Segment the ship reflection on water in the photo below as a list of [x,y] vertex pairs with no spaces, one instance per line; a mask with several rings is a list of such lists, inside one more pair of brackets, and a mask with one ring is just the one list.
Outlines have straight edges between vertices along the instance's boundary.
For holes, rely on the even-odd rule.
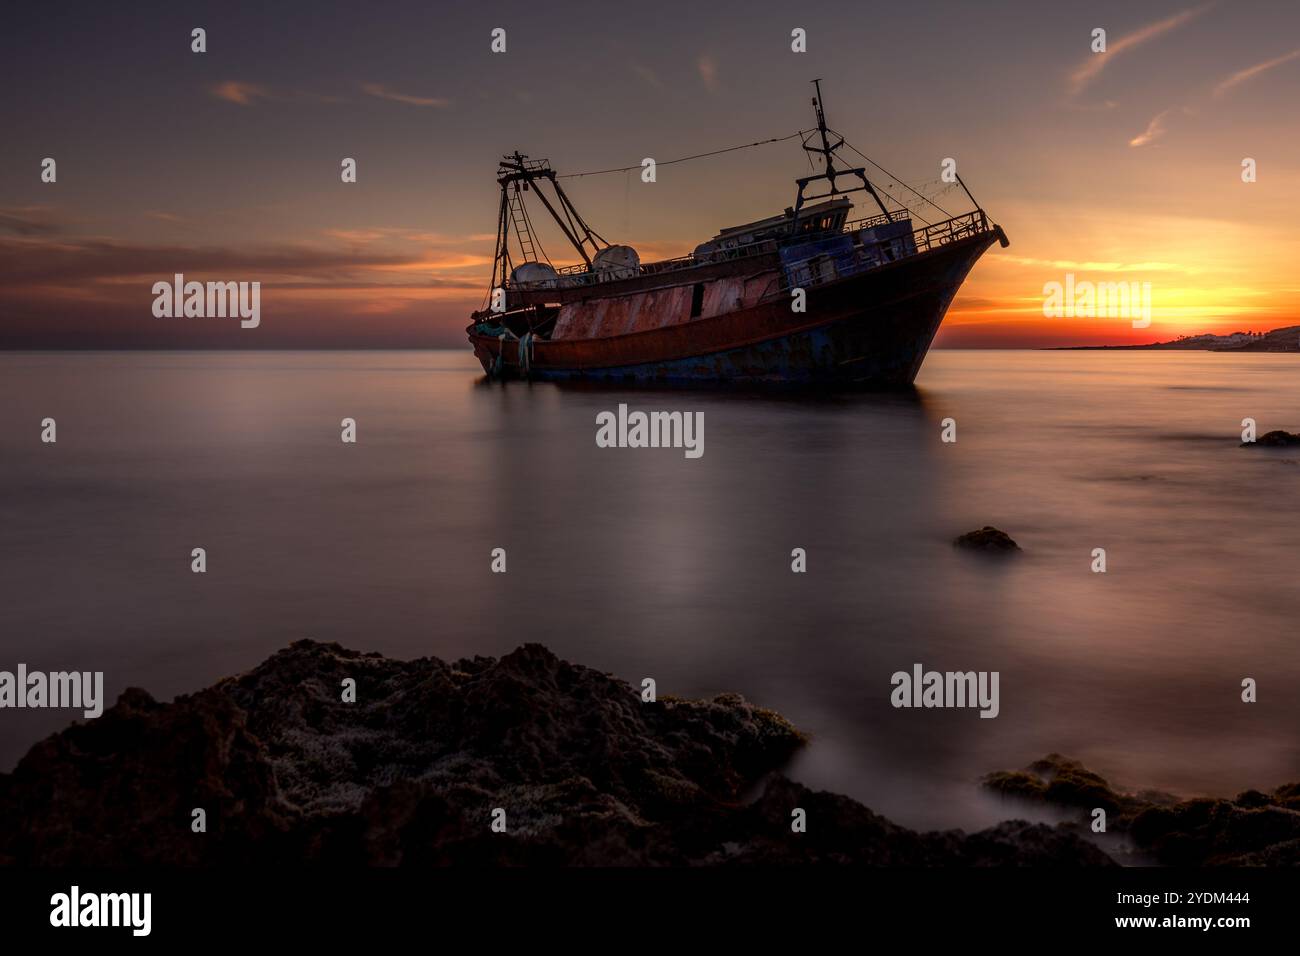
[[[1300,387],[1288,356],[1205,353],[933,352],[912,392],[820,395],[577,387],[521,382],[482,384],[472,357],[455,353],[4,354],[0,504],[10,544],[22,553],[2,581],[7,659],[46,669],[103,670],[108,701],[133,684],[164,698],[250,667],[296,638],[311,637],[399,657],[499,655],[528,640],[636,683],[651,675],[662,693],[695,696],[735,690],[786,715],[813,738],[790,774],[812,786],[849,794],[902,824],[975,827],[1007,816],[977,794],[977,777],[1061,750],[1123,784],[1224,795],[1293,778],[1300,697],[1280,690],[1300,680],[1293,625],[1300,611],[1293,571],[1300,453],[1238,447],[1240,419],[1295,429]],[[998,671],[1000,712],[892,709],[890,675],[918,664],[941,671]],[[620,406],[703,414],[708,450],[694,460],[673,449],[597,447],[597,416]],[[0,724],[0,761],[9,768],[38,737],[66,725],[66,714],[17,711]],[[952,537],[990,523],[1011,532],[1025,553],[1001,564],[953,550]],[[58,469],[27,435],[36,410],[59,417]],[[189,550],[202,545],[208,552],[208,574],[189,574]],[[1261,704],[1241,704],[1240,679],[1259,680]],[[339,443],[338,422],[356,419],[358,444]],[[488,571],[493,548],[507,549],[508,573]],[[1108,550],[1108,573],[1089,572],[1095,547]],[[806,549],[807,573],[791,573],[792,549]],[[944,418],[955,420],[957,443],[939,440]]]

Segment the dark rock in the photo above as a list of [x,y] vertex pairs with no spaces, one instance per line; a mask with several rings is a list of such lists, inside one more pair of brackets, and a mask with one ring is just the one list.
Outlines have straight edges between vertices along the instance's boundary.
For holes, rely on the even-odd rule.
[[[1254,444],[1269,447],[1288,447],[1300,445],[1300,434],[1290,433],[1283,430],[1274,430],[1259,436]],[[1253,443],[1242,443],[1248,445]]]
[[1281,806],[1295,810],[1300,811],[1300,783],[1290,783],[1277,788],[1272,794],[1272,798]]
[[[862,863],[878,865],[1110,865],[1110,858],[1070,830],[1012,821],[970,836],[959,831],[923,834],[899,827],[847,797],[810,791],[774,773],[805,740],[785,719],[729,693],[706,701],[666,698],[649,705],[624,681],[563,661],[535,643],[498,659],[477,657],[450,664],[431,658],[403,662],[304,640],[280,652],[252,671],[166,705],[132,689],[99,719],[72,727],[35,745],[10,775],[0,776],[0,863],[28,865],[285,864],[307,861],[360,865],[706,865],[780,863]],[[791,832],[791,811],[799,806],[808,813],[807,833]],[[207,810],[207,833],[191,833],[191,810]],[[505,808],[507,833],[490,832],[491,811]],[[357,680],[357,703],[341,702],[341,681]],[[743,797],[761,786],[761,796],[748,804]]]
[[[922,833],[900,827],[846,796],[812,791],[777,774],[769,782],[761,798],[732,817],[725,840],[732,849],[721,858],[713,856],[701,862],[739,864],[866,864],[878,866],[1103,866],[1117,865],[1103,851],[1063,828],[1012,820],[970,835],[958,830]],[[795,836],[790,833],[791,810],[797,806],[807,811],[808,832]]]
[[1260,792],[1252,789],[1241,793],[1232,801],[1238,806],[1248,808],[1257,808],[1270,805],[1273,802],[1269,795]]
[[985,787],[1005,797],[1019,799],[1028,802],[1041,802],[1045,800],[1047,783],[1037,775],[1026,771],[998,771],[985,775],[983,782]]
[[986,526],[978,530],[968,532],[957,537],[952,541],[955,547],[971,550],[990,552],[1016,552],[1021,550],[1015,541],[1005,532],[990,526]]
[[984,778],[985,787],[1012,798],[1081,810],[1080,820],[1086,820],[1092,808],[1101,807],[1107,809],[1107,833],[1127,835],[1136,846],[1162,864],[1182,866],[1300,864],[1300,784],[1288,784],[1268,794],[1250,789],[1232,800],[1202,798],[1183,800],[1158,791],[1122,792],[1078,762],[1053,753],[1022,771],[991,773]]

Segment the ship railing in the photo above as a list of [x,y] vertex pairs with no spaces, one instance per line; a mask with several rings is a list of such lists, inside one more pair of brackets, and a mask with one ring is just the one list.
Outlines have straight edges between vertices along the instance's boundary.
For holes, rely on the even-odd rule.
[[977,209],[972,212],[914,230],[913,235],[918,252],[944,245],[956,240],[988,232],[989,226],[986,214],[982,209]]
[[[557,268],[556,273],[559,280],[553,287],[547,284],[550,280],[506,286],[520,292],[554,287],[562,289],[585,287],[640,276],[660,275],[705,264],[749,258],[774,252],[778,246],[775,240],[767,238],[734,247],[714,250],[702,256],[690,255],[641,264],[634,273],[629,268],[594,271],[584,263]],[[917,228],[911,233],[917,252],[924,252],[956,240],[989,231],[987,216],[981,208],[945,221]],[[844,232],[849,234],[899,220],[881,215],[845,223]],[[787,286],[765,292],[764,299],[788,290]],[[875,267],[878,263],[866,260],[856,272]],[[853,273],[842,273],[819,279],[816,284]],[[797,267],[810,261],[789,264],[783,275]]]
[[[847,267],[836,261],[836,256],[825,253],[783,264],[779,274],[770,281],[758,301],[787,296],[792,288],[810,288],[866,272],[886,264],[880,260],[894,261],[939,248],[958,240],[988,233],[990,228],[986,214],[981,208],[948,220],[914,229],[910,235],[915,249],[906,249],[903,255],[897,255],[899,237],[887,239],[876,244],[883,256],[875,254],[868,255],[862,247],[855,246],[852,264]],[[889,220],[882,216],[876,224],[883,224]]]
[[[658,275],[705,264],[743,259],[775,252],[777,243],[769,238],[734,247],[715,250],[703,256],[693,254],[641,264],[634,275],[630,269],[615,267],[607,271],[593,271],[584,263],[557,268],[556,275],[563,280],[558,284],[558,288],[575,288],[640,276]],[[538,282],[512,286],[519,291],[547,287]]]
[[906,218],[906,212],[901,210],[888,216],[883,214],[871,217],[848,221],[844,226],[844,232],[851,232],[896,222],[901,218]]

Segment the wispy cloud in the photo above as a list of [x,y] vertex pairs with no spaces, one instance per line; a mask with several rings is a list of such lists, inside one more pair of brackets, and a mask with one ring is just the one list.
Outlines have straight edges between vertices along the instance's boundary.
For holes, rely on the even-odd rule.
[[1115,110],[1119,105],[1118,101],[1114,100],[1107,100],[1096,102],[1088,102],[1077,99],[1065,100],[1065,106],[1072,111],[1085,112],[1101,112]]
[[143,244],[100,238],[45,238],[26,236],[0,238],[0,293],[25,286],[63,284],[83,292],[93,284],[119,285],[178,272],[211,275],[237,275],[288,286],[301,282],[324,288],[372,283],[379,285],[403,280],[454,288],[482,288],[482,267],[492,262],[491,254],[457,247],[440,250],[427,247],[401,249],[361,250],[340,245],[293,243],[265,243],[250,247]]
[[706,89],[710,92],[716,92],[718,88],[717,71],[717,65],[712,56],[705,54],[699,57],[697,63],[697,69],[700,77]]
[[412,246],[402,249],[292,243],[189,245],[123,242],[103,238],[0,236],[0,348],[43,346],[179,347],[212,346],[248,335],[237,324],[160,322],[151,314],[152,284],[180,273],[193,280],[261,281],[264,314],[274,316],[257,343],[274,347],[450,345],[463,340],[464,316],[482,300],[491,254]]
[[1069,87],[1071,95],[1078,95],[1095,80],[1112,61],[1146,43],[1186,24],[1209,9],[1214,4],[1206,4],[1188,9],[1159,21],[1151,23],[1108,43],[1106,53],[1092,53],[1073,70],[1069,77]]
[[664,89],[664,84],[657,74],[650,68],[638,63],[633,62],[629,64],[630,69],[648,85],[655,89],[660,90]]
[[449,100],[442,98],[425,97],[408,94],[393,90],[384,85],[375,83],[365,83],[362,87],[364,92],[371,96],[418,107],[445,107],[451,104]]
[[1126,262],[1114,260],[1051,259],[1005,254],[998,259],[1006,265],[1038,269],[1045,267],[1053,269],[1087,272],[1117,273],[1130,272],[1165,272],[1194,273],[1199,270],[1181,264],[1159,261]]
[[493,243],[497,237],[494,233],[479,233],[467,235],[451,235],[402,227],[372,227],[370,228],[333,228],[324,230],[323,235],[331,238],[353,243],[371,243],[381,241],[402,241],[428,245],[462,247],[468,243]]
[[1128,146],[1133,147],[1141,147],[1151,144],[1164,135],[1166,131],[1165,120],[1171,110],[1165,110],[1152,118],[1143,132],[1129,141]]
[[36,206],[9,207],[0,208],[0,231],[26,237],[45,236],[53,235],[63,231],[64,224],[52,207]]
[[1252,66],[1234,73],[1219,83],[1215,88],[1213,94],[1216,99],[1224,96],[1234,88],[1246,82],[1263,73],[1300,57],[1300,47],[1285,54]]
[[212,87],[208,90],[215,98],[243,106],[250,106],[258,99],[268,98],[270,94],[268,90],[256,84],[232,80],[223,82]]
[[327,229],[323,234],[331,238],[352,243],[369,243],[388,238],[390,231],[381,229]]

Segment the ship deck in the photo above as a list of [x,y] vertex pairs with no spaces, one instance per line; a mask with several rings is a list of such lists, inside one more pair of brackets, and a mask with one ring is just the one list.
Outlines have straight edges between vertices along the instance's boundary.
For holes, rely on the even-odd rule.
[[[641,264],[636,276],[611,277],[591,270],[583,264],[556,269],[557,279],[551,282],[504,285],[506,313],[529,306],[558,305],[594,297],[611,297],[678,285],[690,284],[777,267],[780,243],[770,238],[700,257],[695,254]],[[943,221],[914,228],[911,233],[916,255],[957,240],[995,230],[981,208]],[[882,215],[851,221],[833,235],[852,236],[891,223],[890,219]],[[779,296],[788,293],[789,282],[775,284],[765,292],[765,296]],[[500,313],[484,310],[473,314],[475,320],[489,320]]]

